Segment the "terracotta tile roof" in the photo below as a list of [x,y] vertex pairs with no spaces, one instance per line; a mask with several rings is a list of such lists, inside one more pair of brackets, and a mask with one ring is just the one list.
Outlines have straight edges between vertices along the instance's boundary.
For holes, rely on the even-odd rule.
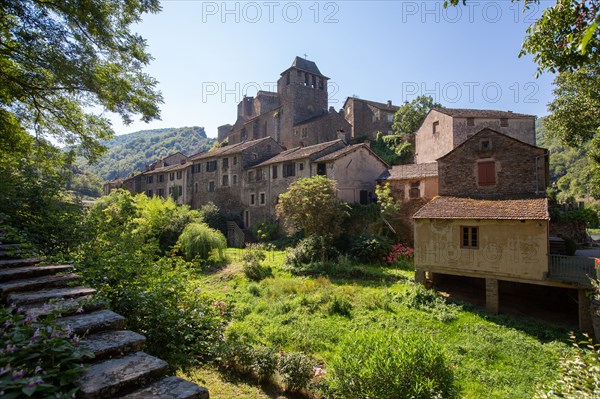
[[368,105],[377,109],[392,111],[396,112],[399,108],[399,106],[391,104],[393,105],[389,106],[387,103],[383,103],[369,100],[362,99],[355,97],[348,97],[345,102],[343,108],[345,108],[347,102],[351,99],[362,102]]
[[200,153],[194,155],[189,158],[192,161],[214,157],[238,153],[242,152],[242,151],[252,147],[257,144],[261,143],[262,141],[271,140],[276,144],[276,142],[270,137],[266,137],[260,139],[247,141],[245,142],[233,144],[218,148],[212,151]]
[[413,218],[418,219],[428,218],[435,219],[487,219],[496,220],[500,219],[505,220],[549,220],[548,203],[546,198],[503,199],[493,200],[487,200],[457,197],[448,197],[440,196],[433,199],[414,214]]
[[341,140],[336,140],[327,142],[305,147],[296,147],[289,150],[284,151],[272,158],[256,166],[260,167],[276,163],[283,162],[300,159],[306,158],[331,146],[338,145],[344,142]]
[[437,162],[433,162],[429,163],[400,165],[394,165],[388,173],[380,176],[379,180],[389,179],[396,180],[412,179],[417,178],[434,177],[438,177],[438,166]]
[[431,110],[434,110],[444,114],[454,117],[469,118],[527,118],[536,117],[533,115],[523,114],[506,111],[492,110],[470,109],[442,108],[435,108]]

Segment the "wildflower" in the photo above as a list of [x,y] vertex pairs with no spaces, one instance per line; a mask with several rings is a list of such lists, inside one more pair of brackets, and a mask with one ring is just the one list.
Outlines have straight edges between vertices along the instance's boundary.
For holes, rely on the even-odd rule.
[[36,329],[31,339],[32,343],[34,341],[41,336],[40,329],[38,329],[40,328]]
[[79,307],[76,311],[76,313],[79,313],[80,314],[84,312],[84,308],[83,307]]
[[17,379],[22,378],[25,376],[25,371],[21,370],[13,372],[12,377],[12,379],[13,381]]
[[40,366],[36,366],[35,370],[34,371],[35,374],[37,374],[42,371],[43,371],[43,368]]
[[30,388],[36,387],[35,386],[43,383],[44,382],[42,378],[38,377],[32,380],[26,385]]
[[80,342],[80,338],[76,336],[75,336],[70,340],[76,345],[78,345]]
[[195,290],[196,293],[200,293],[201,291],[200,287],[197,287]]

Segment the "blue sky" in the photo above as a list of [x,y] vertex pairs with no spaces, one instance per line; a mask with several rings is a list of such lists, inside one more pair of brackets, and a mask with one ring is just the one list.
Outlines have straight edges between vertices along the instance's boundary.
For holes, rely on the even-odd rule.
[[530,57],[517,58],[527,28],[551,2],[545,1],[524,12],[522,2],[469,0],[466,7],[443,9],[443,1],[270,1],[240,2],[167,0],[162,2],[163,11],[155,15],[148,15],[133,29],[147,39],[149,51],[154,59],[146,71],[158,80],[165,102],[162,108],[162,120],[149,123],[136,122],[124,127],[116,117],[112,121],[117,134],[162,127],[204,126],[209,137],[216,137],[216,126],[235,122],[237,104],[245,94],[253,96],[258,89],[273,90],[280,73],[290,66],[295,56],[305,56],[316,63],[323,74],[331,78],[329,88],[331,106],[341,108],[346,97],[354,95],[364,99],[400,104],[422,94],[431,95],[446,107],[509,110],[541,116],[547,114],[546,107],[552,98],[552,75],[547,73],[535,79],[536,66]]

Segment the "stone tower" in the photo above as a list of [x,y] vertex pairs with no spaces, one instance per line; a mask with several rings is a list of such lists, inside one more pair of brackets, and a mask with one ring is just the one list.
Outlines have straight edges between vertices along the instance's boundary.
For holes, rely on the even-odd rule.
[[296,57],[292,65],[282,73],[278,81],[277,92],[282,106],[280,118],[281,124],[281,142],[295,141],[283,136],[294,134],[294,125],[320,115],[328,113],[328,100],[327,83],[329,79],[321,73],[314,62],[298,57]]

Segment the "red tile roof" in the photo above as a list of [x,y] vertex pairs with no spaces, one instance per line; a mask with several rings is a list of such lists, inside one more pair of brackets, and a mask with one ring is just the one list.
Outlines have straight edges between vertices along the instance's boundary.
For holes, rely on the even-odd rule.
[[414,214],[413,218],[418,219],[430,218],[431,219],[489,219],[496,220],[500,219],[509,220],[549,220],[548,203],[546,198],[504,199],[488,200],[457,197],[446,197],[443,196],[435,198],[424,206]]
[[533,115],[521,114],[508,111],[491,110],[471,109],[443,108],[435,108],[431,110],[434,110],[440,112],[453,117],[472,118],[531,118],[536,117]]

